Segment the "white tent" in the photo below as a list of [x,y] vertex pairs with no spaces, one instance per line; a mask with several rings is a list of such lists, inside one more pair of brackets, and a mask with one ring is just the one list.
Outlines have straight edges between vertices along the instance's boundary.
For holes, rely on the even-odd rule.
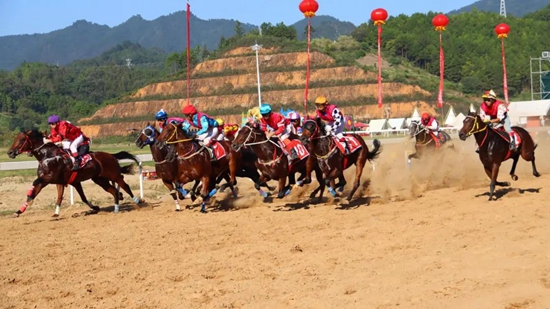
[[446,126],[452,126],[456,117],[454,110],[455,109],[451,106],[449,110],[445,119],[444,124]]
[[415,106],[413,113],[411,117],[414,120],[419,119],[421,118],[419,113],[416,107]]
[[453,123],[452,126],[458,129],[462,128],[463,124],[463,122],[466,117],[463,113],[459,113],[455,118]]
[[399,130],[404,128],[405,126],[405,118],[392,118],[387,120],[387,125],[389,129]]
[[385,129],[386,129],[387,125],[387,120],[385,119],[374,119],[369,122],[369,126],[367,130],[371,133],[376,133],[380,132]]
[[550,109],[550,100],[537,100],[533,101],[529,101],[511,102],[507,109],[509,109],[508,113],[512,125],[525,124],[527,120],[527,117],[535,117],[546,116]]

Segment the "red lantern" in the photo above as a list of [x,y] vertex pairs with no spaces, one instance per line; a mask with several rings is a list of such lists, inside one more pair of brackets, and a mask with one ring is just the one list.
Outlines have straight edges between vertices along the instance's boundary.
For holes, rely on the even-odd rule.
[[319,4],[314,0],[304,0],[299,4],[299,8],[306,18],[310,18],[314,16],[317,11],[319,7]]
[[386,10],[382,8],[377,8],[371,12],[371,18],[374,22],[375,25],[383,25],[388,17],[388,14]]
[[432,19],[432,23],[435,28],[436,31],[442,31],[446,30],[446,26],[448,25],[449,21],[448,17],[446,15],[442,14],[438,14]]
[[510,32],[510,28],[507,24],[503,23],[501,23],[495,27],[495,32],[497,35],[499,39],[506,38],[507,38],[508,33]]

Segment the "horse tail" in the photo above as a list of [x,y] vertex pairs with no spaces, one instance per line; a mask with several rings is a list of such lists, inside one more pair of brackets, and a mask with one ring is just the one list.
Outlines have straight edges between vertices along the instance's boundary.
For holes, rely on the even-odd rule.
[[121,167],[121,173],[123,174],[132,175],[136,173],[136,164],[132,164],[134,163],[124,166]]
[[378,139],[374,139],[373,142],[373,148],[367,155],[367,160],[371,161],[377,158],[379,155],[381,151],[381,144],[379,140]]
[[134,161],[137,164],[141,163],[140,162],[137,157],[133,155],[126,151],[121,151],[119,152],[111,155],[114,156],[117,160],[121,160],[125,159]]

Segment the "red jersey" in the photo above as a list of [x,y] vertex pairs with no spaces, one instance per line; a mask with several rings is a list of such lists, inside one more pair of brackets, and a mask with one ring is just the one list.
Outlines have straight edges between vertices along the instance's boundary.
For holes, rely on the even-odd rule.
[[285,129],[286,126],[290,123],[288,119],[287,119],[282,115],[278,113],[274,112],[272,112],[270,116],[266,122],[266,119],[262,117],[261,120],[261,130],[265,132],[267,131],[267,125],[268,125],[275,130],[274,134],[277,135],[281,134]]
[[[503,104],[503,102],[496,100],[490,107],[485,104],[487,103],[483,102],[481,105],[481,109],[484,111],[486,115],[491,117],[491,119],[495,119],[498,118],[498,114],[499,106]],[[506,110],[507,112],[507,107]]]
[[73,141],[78,137],[83,134],[81,130],[76,126],[66,121],[61,121],[56,128],[51,128],[51,133],[49,139],[54,143],[63,141],[65,139]]

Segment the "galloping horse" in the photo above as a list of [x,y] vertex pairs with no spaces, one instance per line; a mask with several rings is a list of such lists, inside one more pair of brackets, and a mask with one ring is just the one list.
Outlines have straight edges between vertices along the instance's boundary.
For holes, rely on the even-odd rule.
[[[181,124],[174,124],[170,123],[163,130],[158,139],[159,147],[163,148],[168,144],[176,144],[175,151],[170,151],[167,159],[172,160],[171,155],[177,154],[179,179],[180,183],[184,184],[193,180],[202,182],[201,196],[203,200],[201,206],[201,213],[206,213],[206,202],[218,191],[214,187],[217,178],[229,172],[230,179],[228,184],[233,193],[236,198],[236,192],[234,188],[236,181],[235,179],[239,162],[242,158],[242,153],[231,151],[228,141],[220,141],[215,144],[216,150],[211,154],[207,148],[198,144],[193,137],[188,135],[182,128]],[[215,156],[214,160],[210,159]]]
[[[359,186],[364,166],[367,160],[371,161],[380,155],[380,143],[376,138],[373,142],[374,148],[370,152],[363,138],[356,134],[348,134],[347,137],[353,137],[358,145],[354,145],[351,154],[343,154],[336,143],[337,143],[332,136],[325,135],[321,135],[321,128],[323,128],[320,117],[315,120],[307,120],[302,127],[302,143],[310,145],[309,150],[317,159],[319,165],[325,176],[325,182],[331,194],[336,197],[336,189],[343,188],[346,183],[342,172],[353,164],[356,165],[355,181],[352,189],[349,194],[347,200],[350,201]],[[335,178],[339,178],[339,183],[334,186]]]
[[121,167],[118,160],[129,159],[139,163],[136,157],[125,151],[114,154],[102,152],[90,152],[88,160],[85,155],[82,161],[83,166],[77,171],[72,171],[72,162],[69,155],[58,146],[52,143],[43,144],[44,134],[36,130],[25,131],[17,134],[12,145],[6,154],[12,159],[23,153],[31,153],[39,162],[37,173],[38,178],[33,183],[27,194],[27,199],[24,205],[16,213],[17,217],[23,213],[33,202],[42,189],[49,184],[56,184],[58,196],[54,216],[58,216],[64,192],[64,187],[70,184],[77,190],[83,202],[87,204],[91,209],[87,214],[95,214],[99,212],[100,208],[89,203],[85,196],[80,182],[90,179],[105,190],[113,195],[115,202],[115,212],[119,211],[119,199],[123,199],[120,193],[110,182],[117,183],[122,189],[128,193],[135,203],[134,208],[139,209],[137,205],[142,202],[139,197],[134,196],[129,186],[124,180],[123,174],[133,174],[132,165]]
[[408,164],[410,165],[412,157],[418,159],[422,156],[423,150],[430,149],[428,150],[433,151],[441,147],[454,148],[454,146],[448,133],[441,131],[439,132],[440,136],[440,147],[437,147],[435,140],[430,131],[423,125],[417,120],[412,120],[409,126],[409,138],[415,138],[415,153],[408,155]]
[[536,168],[535,161],[535,150],[537,146],[527,131],[520,127],[515,126],[511,128],[516,134],[516,141],[520,140],[516,151],[509,150],[509,137],[508,133],[495,130],[482,120],[478,114],[470,111],[463,122],[463,126],[459,132],[459,138],[464,141],[473,134],[479,147],[479,157],[488,176],[491,180],[490,186],[489,201],[493,200],[495,185],[502,186],[509,186],[510,182],[498,182],[497,179],[501,163],[511,158],[514,159],[510,173],[512,179],[515,181],[519,178],[515,174],[516,167],[520,154],[523,159],[532,163],[532,172],[535,177],[539,177],[540,175]]
[[[135,143],[139,148],[143,148],[144,146],[149,145],[153,159],[155,162],[155,170],[157,174],[161,179],[164,185],[170,190],[170,194],[174,199],[176,206],[176,211],[180,211],[181,209],[178,199],[184,200],[184,195],[187,195],[187,191],[182,188],[178,181],[178,164],[177,160],[168,161],[166,159],[168,152],[167,147],[159,148],[156,143],[157,136],[160,134],[154,126],[147,122],[147,126],[142,130]],[[199,181],[196,181],[192,191],[193,193],[199,184]]]
[[[255,182],[255,189],[265,198],[269,194],[260,189],[260,183],[273,179],[278,181],[278,198],[282,198],[290,193],[292,186],[296,184],[295,174],[300,171],[301,175],[300,179],[304,178],[307,171],[315,170],[319,185],[311,194],[309,198],[314,198],[320,190],[319,199],[322,199],[324,188],[323,176],[321,171],[318,167],[315,160],[312,156],[294,163],[289,166],[288,159],[279,144],[271,139],[268,139],[263,131],[259,129],[258,122],[254,123],[248,123],[239,129],[232,144],[232,148],[237,151],[245,147],[249,147],[256,154],[257,158],[254,165],[261,171],[261,176],[259,180]],[[298,139],[297,135],[291,135],[289,139]],[[287,176],[290,184],[286,186]]]

